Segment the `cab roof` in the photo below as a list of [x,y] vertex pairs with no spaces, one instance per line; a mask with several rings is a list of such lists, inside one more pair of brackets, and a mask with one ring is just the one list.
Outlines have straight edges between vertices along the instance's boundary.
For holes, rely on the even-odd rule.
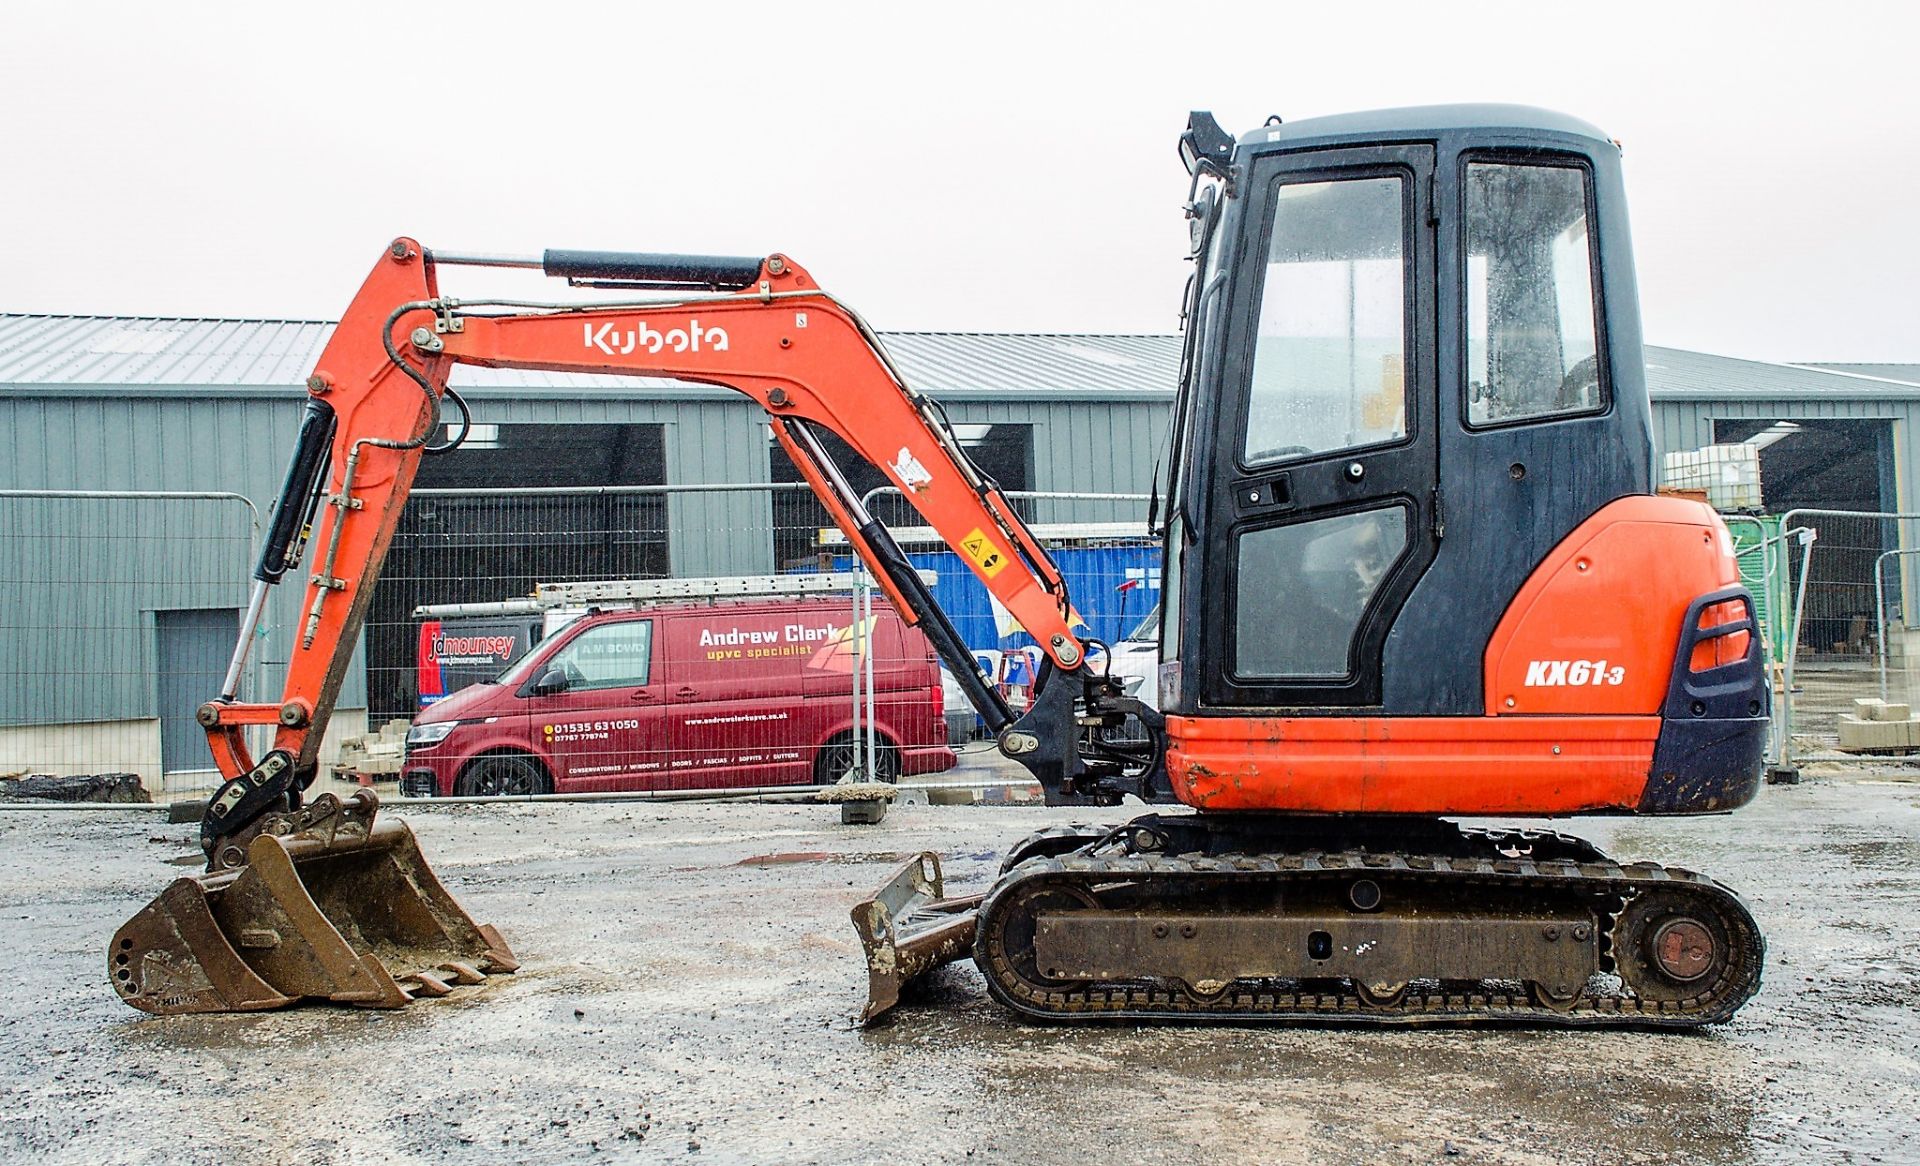
[[1387,109],[1330,115],[1257,128],[1240,136],[1240,147],[1256,147],[1281,143],[1296,145],[1350,141],[1422,140],[1463,131],[1487,132],[1500,135],[1573,137],[1604,145],[1612,141],[1603,131],[1588,122],[1558,112],[1525,105],[1488,103],[1462,103]]

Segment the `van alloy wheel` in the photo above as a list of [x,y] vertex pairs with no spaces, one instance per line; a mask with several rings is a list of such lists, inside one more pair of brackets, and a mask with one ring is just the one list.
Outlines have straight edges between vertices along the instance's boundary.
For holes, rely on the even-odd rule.
[[533,758],[516,754],[499,754],[484,757],[475,761],[460,778],[456,794],[462,796],[529,796],[551,792],[548,780],[541,766]]
[[[815,783],[821,785],[835,784],[854,766],[856,755],[854,739],[851,734],[843,733],[831,739],[821,750],[816,761],[814,773]],[[900,775],[900,760],[898,748],[884,735],[876,735],[875,754],[873,768],[875,778],[886,783],[896,783]]]

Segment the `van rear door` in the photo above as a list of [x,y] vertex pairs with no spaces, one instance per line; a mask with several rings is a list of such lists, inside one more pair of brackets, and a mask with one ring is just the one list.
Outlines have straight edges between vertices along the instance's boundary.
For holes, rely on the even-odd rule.
[[945,744],[946,732],[939,666],[931,641],[920,630],[909,628],[890,604],[875,604],[876,622],[873,639],[875,671],[875,702],[878,724],[906,750]]
[[556,792],[589,792],[667,788],[667,728],[665,686],[656,663],[653,619],[621,619],[589,625],[571,636],[526,676],[528,687],[555,670],[567,678],[564,692],[529,696],[530,732],[552,761]]
[[804,667],[819,649],[833,621],[816,610],[821,604],[731,604],[662,615],[673,758],[673,788],[734,788],[803,782],[811,778],[813,748],[818,743],[813,711],[802,698]]

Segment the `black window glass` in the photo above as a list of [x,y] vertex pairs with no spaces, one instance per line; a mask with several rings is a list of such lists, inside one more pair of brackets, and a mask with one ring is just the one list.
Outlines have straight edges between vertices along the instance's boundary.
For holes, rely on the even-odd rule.
[[1466,166],[1466,267],[1468,420],[1479,426],[1596,409],[1604,403],[1596,354],[1595,306],[1584,170],[1579,167],[1479,162]]
[[1339,679],[1350,674],[1350,646],[1364,610],[1407,543],[1407,511],[1398,506],[1249,532],[1238,539],[1235,672],[1243,677]]

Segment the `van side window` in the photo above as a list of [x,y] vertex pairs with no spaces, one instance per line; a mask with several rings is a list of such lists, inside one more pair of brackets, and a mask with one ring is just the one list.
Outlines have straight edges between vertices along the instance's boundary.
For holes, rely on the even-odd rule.
[[631,621],[604,625],[587,630],[572,640],[549,661],[547,667],[560,670],[567,676],[571,691],[646,685],[649,679],[652,641],[652,621]]

